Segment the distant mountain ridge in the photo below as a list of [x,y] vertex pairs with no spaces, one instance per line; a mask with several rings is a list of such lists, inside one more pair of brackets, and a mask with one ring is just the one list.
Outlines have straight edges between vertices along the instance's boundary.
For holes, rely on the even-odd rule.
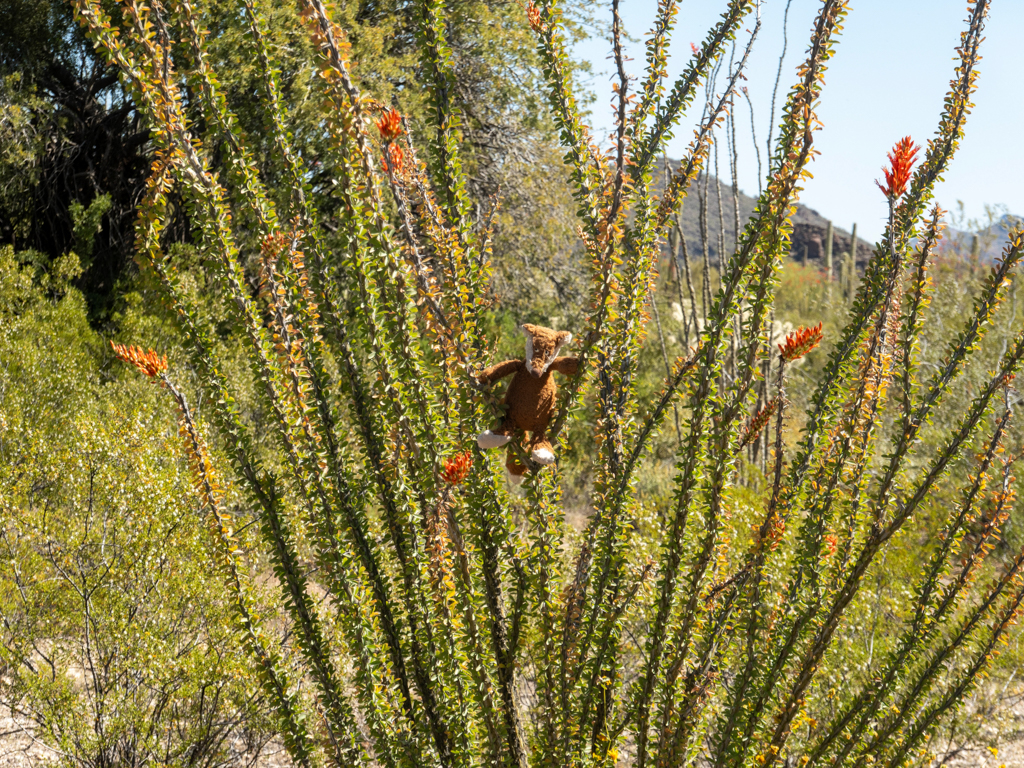
[[[726,258],[733,252],[735,239],[735,212],[732,186],[711,176],[701,176],[691,184],[680,212],[680,221],[692,264],[700,263],[703,258],[700,218],[701,197],[707,192],[707,241],[709,262],[718,266],[719,246],[723,231]],[[1024,221],[1024,217],[1006,213],[976,233],[947,226],[938,250],[943,255],[958,255],[964,258],[972,258],[974,236],[978,238],[978,260],[983,263],[992,263],[1001,256],[1011,229]],[[823,261],[828,219],[809,207],[798,203],[794,214],[790,256],[795,260],[818,264]],[[850,231],[833,224],[833,249],[834,269],[839,270],[839,257],[850,250]],[[736,196],[741,231],[753,213],[756,199],[740,191]],[[859,271],[863,269],[872,256],[874,243],[858,237],[856,260]],[[655,181],[659,189],[664,183],[665,167],[662,163]],[[680,162],[668,158],[669,172],[674,171]],[[721,192],[721,220],[719,216],[719,188]]]
[[1010,231],[1024,221],[1024,217],[1006,213],[987,226],[975,232],[959,230],[949,226],[946,230],[938,252],[944,255],[958,255],[965,258],[973,258],[975,245],[973,238],[977,237],[977,256],[981,263],[993,263],[1000,257],[1007,242]]
[[[706,189],[707,211],[706,225],[708,258],[711,264],[717,266],[719,262],[719,244],[724,239],[726,259],[734,251],[736,212],[738,207],[740,232],[752,215],[756,204],[756,199],[738,190],[734,206],[732,186],[711,176],[702,175],[691,184],[680,212],[680,222],[690,259],[696,264],[703,260],[703,252],[700,219],[701,201]],[[824,244],[829,219],[799,202],[792,220],[794,227],[791,239],[791,255],[794,259],[817,263],[824,259]],[[850,231],[834,225],[833,234],[833,257],[835,267],[838,271],[839,257],[850,250]],[[871,256],[873,244],[858,237],[856,260],[859,268],[863,268]],[[662,188],[665,177],[665,164],[661,163],[655,178],[656,188]],[[679,162],[670,158],[666,161],[670,173],[679,166]],[[719,208],[719,188],[721,192],[721,208]]]

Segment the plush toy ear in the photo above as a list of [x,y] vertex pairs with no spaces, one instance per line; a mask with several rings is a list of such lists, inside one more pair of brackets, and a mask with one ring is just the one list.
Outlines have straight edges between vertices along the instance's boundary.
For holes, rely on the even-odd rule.
[[551,361],[553,362],[554,358],[558,355],[561,349],[572,341],[572,334],[566,331],[562,331],[557,334],[555,338],[555,347],[553,351]]
[[523,334],[525,338],[525,359],[528,366],[529,366],[534,354],[533,339],[533,334],[531,331],[532,326],[528,324],[523,324],[519,329]]

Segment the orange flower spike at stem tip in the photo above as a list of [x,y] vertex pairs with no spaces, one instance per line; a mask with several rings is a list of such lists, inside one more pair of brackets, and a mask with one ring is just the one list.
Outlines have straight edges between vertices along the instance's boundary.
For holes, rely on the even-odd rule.
[[824,536],[824,540],[827,550],[827,556],[834,555],[838,547],[838,537],[834,534],[828,534]]
[[457,485],[462,483],[468,475],[472,465],[472,456],[470,452],[466,451],[446,460],[441,474],[444,481],[451,485]]
[[888,152],[889,166],[882,169],[885,179],[885,185],[876,180],[878,186],[889,199],[896,199],[904,193],[909,182],[912,168],[916,161],[920,146],[915,145],[911,137],[907,136],[898,141],[892,151]]
[[401,146],[397,144],[389,144],[384,154],[384,158],[388,169],[395,173],[399,173],[403,170],[404,164],[404,152]]
[[531,28],[535,32],[540,32],[543,28],[541,21],[541,13],[532,0],[527,4],[526,9],[528,22]]
[[823,337],[822,326],[820,322],[817,326],[809,327],[802,327],[787,336],[784,343],[778,345],[781,356],[785,362],[791,362],[803,357],[815,348],[821,341]]
[[384,111],[382,115],[376,120],[376,124],[381,134],[382,138],[386,141],[392,141],[403,133],[400,113],[395,108],[391,108]]
[[168,369],[166,357],[158,356],[156,352],[152,350],[145,352],[140,347],[118,344],[112,341],[110,343],[116,357],[131,365],[150,378],[154,377]]

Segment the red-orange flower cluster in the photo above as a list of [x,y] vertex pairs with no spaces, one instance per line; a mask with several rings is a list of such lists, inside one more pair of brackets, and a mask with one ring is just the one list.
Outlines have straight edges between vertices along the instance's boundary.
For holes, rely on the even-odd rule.
[[395,108],[391,108],[384,111],[380,117],[376,119],[376,124],[384,141],[392,141],[403,133],[401,118],[400,114]]
[[692,54],[695,55],[695,56],[699,54],[699,49],[695,43],[691,42],[690,41],[690,46]]
[[133,366],[148,377],[153,377],[167,370],[167,361],[165,357],[158,356],[155,351],[151,350],[147,352],[138,347],[122,345],[111,341],[110,343],[114,353],[120,360]]
[[888,152],[889,167],[883,167],[883,172],[885,179],[885,185],[878,181],[876,183],[888,199],[896,199],[904,193],[909,182],[912,168],[916,160],[920,147],[914,144],[911,137],[907,136],[898,141],[892,151]]
[[823,337],[822,326],[820,322],[817,326],[809,327],[801,327],[787,336],[784,343],[778,345],[781,356],[785,362],[791,362],[803,357],[815,348],[821,341]]
[[384,153],[383,158],[386,166],[392,173],[401,173],[404,167],[404,151],[400,145],[392,143],[388,145]]
[[468,475],[472,465],[472,456],[470,452],[466,451],[446,460],[441,474],[444,481],[451,485],[457,485],[462,483]]
[[824,541],[827,551],[825,556],[831,556],[836,553],[838,545],[838,537],[834,534],[826,534],[824,537]]
[[[777,548],[786,529],[785,520],[776,512],[771,512],[771,515],[761,527],[753,526],[754,540],[758,548],[765,546],[773,552]],[[762,531],[764,534],[762,539]]]
[[778,398],[773,398],[754,415],[749,423],[743,431],[741,435],[739,448],[743,448],[753,441],[760,433],[774,413],[778,404]]
[[532,0],[527,4],[526,9],[528,22],[531,28],[535,33],[542,31],[543,27],[541,20],[541,13]]

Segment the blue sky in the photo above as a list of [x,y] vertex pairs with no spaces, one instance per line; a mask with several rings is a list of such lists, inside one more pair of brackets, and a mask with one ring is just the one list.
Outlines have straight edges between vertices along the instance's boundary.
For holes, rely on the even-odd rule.
[[[854,0],[827,76],[818,116],[824,124],[815,141],[820,154],[813,163],[811,178],[800,200],[847,230],[854,221],[865,238],[875,239],[884,227],[887,205],[874,183],[887,152],[898,138],[908,134],[921,144],[934,133],[955,63],[952,58],[967,14],[966,0]],[[985,205],[1005,205],[1011,212],[1024,216],[1024,152],[1018,141],[1024,127],[1024,41],[1024,0],[995,0],[986,26],[975,105],[961,147],[943,183],[937,189],[937,201],[948,210],[963,200],[968,217],[982,217]],[[753,102],[758,141],[764,159],[772,88],[783,43],[783,14],[787,0],[762,0],[762,27],[749,61],[746,84]],[[673,78],[686,63],[691,42],[699,43],[725,7],[725,0],[682,0],[670,52],[669,75]],[[592,119],[597,133],[605,137],[612,132],[610,42],[593,37],[577,46],[575,54],[592,62],[594,76],[589,83],[595,94]],[[779,103],[795,78],[795,67],[804,58],[814,17],[820,4],[815,0],[792,0],[788,25],[788,48],[779,89]],[[626,30],[635,41],[629,45],[630,72],[640,75],[643,65],[643,43],[655,17],[656,0],[622,0],[620,10]],[[745,102],[738,111],[739,187],[747,193],[757,194],[757,166],[750,134],[750,115]],[[692,135],[692,125],[700,113],[697,105],[667,149],[670,156],[679,157]],[[723,140],[720,168],[724,179],[729,180]]]

